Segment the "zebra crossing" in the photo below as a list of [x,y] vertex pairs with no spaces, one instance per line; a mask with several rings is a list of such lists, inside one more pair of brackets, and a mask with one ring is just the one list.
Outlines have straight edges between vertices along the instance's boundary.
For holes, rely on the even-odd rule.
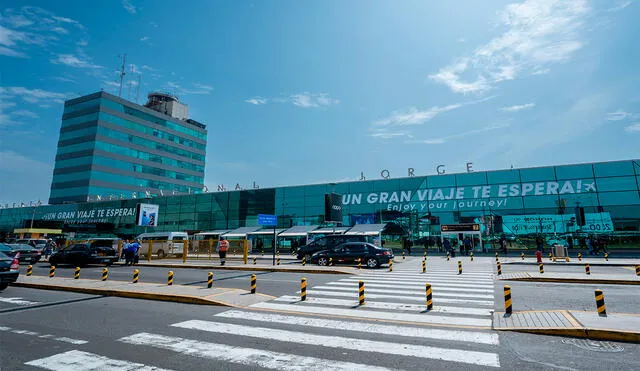
[[[402,369],[403,360],[415,362],[438,361],[492,368],[501,367],[498,353],[499,337],[490,329],[493,306],[493,273],[490,265],[480,263],[468,268],[462,275],[458,275],[454,264],[439,262],[422,275],[419,260],[408,260],[390,272],[379,270],[363,270],[361,275],[342,278],[316,286],[310,283],[305,302],[296,295],[285,295],[245,308],[227,310],[206,319],[191,319],[167,325],[155,331],[135,333],[118,339],[119,343],[142,348],[152,348],[207,360],[257,368],[284,370],[375,370]],[[52,370],[93,370],[95,365],[100,365],[99,369],[164,370],[163,365],[148,365],[78,350],[73,350],[32,361],[26,364]],[[370,353],[383,354],[397,361],[379,365],[368,357],[352,357]],[[434,308],[426,312],[424,283],[432,284]],[[357,281],[365,281],[366,300],[364,305],[358,305]],[[232,339],[244,339],[239,347]],[[209,341],[207,334],[221,341]],[[173,329],[180,330],[177,337]],[[260,344],[273,346],[264,348]]]

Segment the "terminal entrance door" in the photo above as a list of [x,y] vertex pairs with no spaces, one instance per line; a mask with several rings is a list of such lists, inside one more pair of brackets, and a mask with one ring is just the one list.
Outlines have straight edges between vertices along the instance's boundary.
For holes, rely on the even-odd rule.
[[451,243],[452,247],[459,249],[466,237],[470,237],[472,245],[472,251],[479,252],[483,251],[482,242],[482,237],[479,224],[473,223],[465,223],[461,224],[445,224],[441,225],[441,242],[443,243],[445,239],[453,240],[457,241],[457,244]]

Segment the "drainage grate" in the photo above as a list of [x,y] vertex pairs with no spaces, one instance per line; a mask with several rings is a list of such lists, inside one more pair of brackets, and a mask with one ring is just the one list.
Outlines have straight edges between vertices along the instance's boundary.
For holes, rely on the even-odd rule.
[[561,341],[565,344],[571,344],[583,349],[591,351],[606,352],[620,352],[625,351],[623,347],[614,343],[606,341],[597,341],[585,339],[564,339]]

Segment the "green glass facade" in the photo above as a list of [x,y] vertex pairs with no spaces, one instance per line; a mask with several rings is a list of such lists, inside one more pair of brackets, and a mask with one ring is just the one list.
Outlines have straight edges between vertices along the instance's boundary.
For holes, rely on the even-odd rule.
[[[505,235],[525,238],[532,235],[562,236],[585,233],[613,236],[629,243],[637,243],[640,236],[640,161],[626,161],[427,176],[302,186],[157,197],[149,199],[115,199],[111,201],[0,209],[0,232],[9,233],[15,228],[38,227],[61,228],[66,231],[93,233],[108,233],[123,236],[144,232],[135,223],[132,211],[139,202],[158,204],[160,208],[158,231],[204,231],[257,225],[257,213],[278,215],[279,227],[322,224],[324,220],[324,195],[333,191],[343,195],[343,225],[395,222],[414,238],[439,235],[441,224],[480,223],[484,239]],[[580,225],[576,219],[576,206],[584,209],[584,225]]]
[[179,120],[104,92],[99,92],[65,102],[49,203],[56,204],[100,199],[141,197],[177,193],[187,194],[200,192],[203,188],[207,132],[204,125],[190,121]]

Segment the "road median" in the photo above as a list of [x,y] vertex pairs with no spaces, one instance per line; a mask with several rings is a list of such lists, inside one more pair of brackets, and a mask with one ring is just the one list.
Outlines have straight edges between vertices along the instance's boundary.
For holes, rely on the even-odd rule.
[[[351,275],[358,274],[359,271],[363,271],[352,267],[324,267],[312,265],[286,265],[255,264],[246,264],[230,262],[223,266],[209,262],[189,262],[183,263],[180,261],[155,261],[149,262],[142,261],[136,266],[145,267],[175,268],[190,269],[227,270],[244,271],[257,271],[276,272],[322,274],[334,274]],[[123,265],[123,263],[117,263],[114,265]]]
[[596,284],[631,285],[640,285],[640,277],[636,276],[631,273],[629,275],[593,274],[588,275],[576,273],[544,273],[517,272],[513,273],[507,273],[497,277],[502,281],[518,281],[537,282],[560,283]]

